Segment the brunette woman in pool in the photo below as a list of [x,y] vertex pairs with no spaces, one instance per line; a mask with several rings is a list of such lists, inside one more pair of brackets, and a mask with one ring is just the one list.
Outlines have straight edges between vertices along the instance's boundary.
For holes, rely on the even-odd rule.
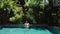
[[26,21],[24,25],[25,25],[25,28],[29,28],[30,25],[28,21]]

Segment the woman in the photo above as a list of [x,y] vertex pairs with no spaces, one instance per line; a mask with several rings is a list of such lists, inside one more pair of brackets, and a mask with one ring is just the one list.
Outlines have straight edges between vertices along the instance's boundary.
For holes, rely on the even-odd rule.
[[25,28],[29,28],[30,24],[26,21],[25,25],[24,23],[25,27]]

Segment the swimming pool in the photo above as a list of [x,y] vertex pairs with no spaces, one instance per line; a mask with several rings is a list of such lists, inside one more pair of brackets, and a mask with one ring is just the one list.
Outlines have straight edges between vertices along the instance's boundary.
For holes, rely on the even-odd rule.
[[51,32],[46,29],[44,30],[40,29],[42,30],[37,30],[33,28],[28,29],[24,28],[2,28],[4,29],[0,30],[0,34],[53,34]]
[[[42,27],[32,27],[28,29],[27,28],[25,28],[18,25],[18,26],[15,26],[13,25],[14,27],[11,26],[8,26],[6,27],[4,26],[4,28],[0,29],[0,34],[53,34],[54,32],[55,34],[59,34],[58,31],[56,29],[51,29],[50,30]],[[53,31],[57,31],[57,33]],[[60,32],[60,29],[59,32]],[[14,28],[14,27],[16,27]],[[18,28],[17,28],[18,27]]]

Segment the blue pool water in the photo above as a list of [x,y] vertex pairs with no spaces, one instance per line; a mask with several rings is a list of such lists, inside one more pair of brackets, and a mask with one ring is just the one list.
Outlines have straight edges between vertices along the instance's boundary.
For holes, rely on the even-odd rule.
[[28,29],[24,28],[4,28],[0,30],[0,34],[52,34],[49,30],[45,29],[38,29],[40,30],[32,28]]

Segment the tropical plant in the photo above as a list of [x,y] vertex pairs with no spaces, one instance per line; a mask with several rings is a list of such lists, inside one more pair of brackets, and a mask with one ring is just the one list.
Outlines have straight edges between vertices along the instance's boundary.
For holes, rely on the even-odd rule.
[[23,14],[24,16],[22,9],[22,7],[17,5],[18,0],[13,0],[15,1],[11,0],[2,0],[0,4],[0,8],[5,10],[9,10],[6,12],[10,14],[12,11],[14,16],[13,16],[8,19],[12,22],[14,22],[18,20],[18,19],[22,20]]
[[26,18],[27,17],[34,23],[38,23],[39,21],[42,17],[40,16],[44,16],[44,7],[48,5],[50,3],[46,0],[25,0],[25,5],[23,6],[27,7],[28,10],[26,16],[27,14]]

